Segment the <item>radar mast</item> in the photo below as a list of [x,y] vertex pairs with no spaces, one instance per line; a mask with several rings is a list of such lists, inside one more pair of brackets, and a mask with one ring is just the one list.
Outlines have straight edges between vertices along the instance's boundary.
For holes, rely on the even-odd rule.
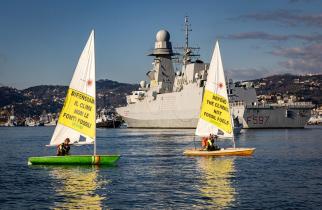
[[174,49],[178,49],[183,51],[182,56],[182,64],[185,65],[186,65],[195,61],[192,61],[192,57],[197,57],[201,56],[197,53],[196,55],[193,51],[195,50],[198,51],[201,49],[198,47],[190,47],[189,44],[189,32],[192,32],[191,25],[189,22],[189,17],[187,16],[185,16],[184,20],[184,24],[185,42],[184,47],[177,47]]

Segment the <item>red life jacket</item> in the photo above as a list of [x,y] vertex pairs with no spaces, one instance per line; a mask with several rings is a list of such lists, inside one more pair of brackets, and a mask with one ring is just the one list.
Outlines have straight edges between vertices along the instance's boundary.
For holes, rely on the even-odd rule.
[[202,140],[202,147],[207,147],[208,145],[208,138],[207,137],[203,137]]

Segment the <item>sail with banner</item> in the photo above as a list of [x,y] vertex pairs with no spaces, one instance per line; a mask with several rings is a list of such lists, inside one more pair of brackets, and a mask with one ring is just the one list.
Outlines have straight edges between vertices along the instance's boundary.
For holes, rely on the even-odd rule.
[[220,138],[228,138],[232,139],[233,147],[229,148],[218,148],[214,150],[207,148],[203,148],[197,149],[196,147],[193,149],[188,149],[184,151],[184,155],[195,156],[244,156],[253,155],[255,148],[236,148],[235,145],[234,135],[232,123],[232,116],[230,110],[228,97],[225,79],[224,71],[218,42],[217,40],[215,47],[208,71],[206,85],[204,90],[204,94],[198,124],[194,135],[210,138],[210,134],[216,135]]
[[95,121],[96,109],[96,104],[95,97],[96,93],[95,82],[95,60],[94,37],[94,31],[92,31],[84,49],[80,57],[70,84],[62,111],[61,111],[57,125],[51,140],[50,145],[57,145],[62,143],[67,136],[73,144],[90,144],[94,143],[96,134],[95,135],[96,127]]
[[220,137],[233,138],[233,132],[231,116],[228,97],[223,66],[218,42],[217,40],[215,47],[208,72],[207,80],[204,92],[203,100],[199,119],[195,134],[199,136],[209,136],[209,134],[215,134]]
[[79,155],[53,156],[31,157],[28,158],[28,164],[33,165],[67,165],[65,164],[74,165],[115,165],[120,157],[120,155],[97,155],[96,152],[96,96],[95,73],[95,59],[94,36],[94,31],[93,29],[79,59],[66,96],[64,105],[61,111],[58,122],[50,142],[50,146],[60,145],[67,138],[69,138],[72,145],[94,144],[94,155]]

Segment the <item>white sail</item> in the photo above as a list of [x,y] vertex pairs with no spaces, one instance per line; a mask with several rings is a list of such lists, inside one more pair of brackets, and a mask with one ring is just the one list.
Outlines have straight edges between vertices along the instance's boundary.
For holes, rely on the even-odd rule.
[[233,134],[231,116],[227,91],[224,72],[221,57],[218,41],[217,40],[215,47],[208,72],[207,80],[205,88],[201,110],[199,119],[195,134],[199,136],[209,136],[209,134],[215,134],[221,137],[233,138]]
[[71,143],[86,144],[90,144],[94,143],[96,135],[96,126],[95,122],[96,108],[96,98],[95,75],[95,60],[94,37],[94,31],[92,31],[80,57],[70,84],[63,108],[60,114],[58,122],[51,140],[50,145],[57,145],[63,142],[66,138],[70,139]]

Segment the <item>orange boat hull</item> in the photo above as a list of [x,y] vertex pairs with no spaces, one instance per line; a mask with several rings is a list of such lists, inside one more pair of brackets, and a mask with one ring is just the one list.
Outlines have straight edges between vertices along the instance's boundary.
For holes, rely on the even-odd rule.
[[223,149],[215,151],[207,151],[200,149],[191,149],[185,150],[183,154],[189,156],[249,156],[253,154],[255,150],[255,148],[225,148],[227,149]]

